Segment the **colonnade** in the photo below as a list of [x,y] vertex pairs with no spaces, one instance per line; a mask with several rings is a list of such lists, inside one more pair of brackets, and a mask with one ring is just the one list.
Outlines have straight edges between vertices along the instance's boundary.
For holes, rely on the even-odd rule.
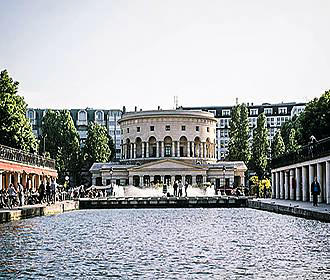
[[[30,174],[23,172],[15,172],[0,170],[0,190],[4,190],[3,191],[8,189],[9,184],[13,184],[16,189],[19,182],[20,183],[22,184],[24,188],[30,189],[33,191],[37,191],[38,188],[42,181],[45,185],[50,178],[49,176],[44,175],[40,175],[32,173]],[[56,181],[56,178],[52,178],[55,179]]]
[[126,143],[122,144],[122,159],[149,158],[177,157],[208,158],[216,158],[216,149],[215,144],[208,142],[202,142],[188,141],[184,143],[177,141],[173,141],[169,144],[164,141],[156,141],[153,143],[149,142],[131,143]]
[[324,202],[330,205],[330,158],[325,158],[327,159],[310,162],[306,162],[292,166],[279,168],[272,170],[272,198],[281,199],[301,201],[312,201],[311,191],[311,187],[314,177],[316,177],[321,187],[321,193],[318,197],[318,202]]

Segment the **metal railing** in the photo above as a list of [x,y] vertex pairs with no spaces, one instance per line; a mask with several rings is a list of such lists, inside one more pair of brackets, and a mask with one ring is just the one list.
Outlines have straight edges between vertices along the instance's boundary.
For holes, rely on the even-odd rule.
[[330,137],[329,137],[322,139],[313,143],[303,146],[300,148],[295,152],[291,153],[287,153],[277,158],[272,159],[271,164],[271,168],[277,168],[294,164],[310,160],[319,158],[330,155]]
[[55,160],[52,159],[48,159],[41,156],[25,152],[21,150],[2,145],[0,145],[0,159],[21,163],[34,166],[47,168],[54,169],[55,169]]

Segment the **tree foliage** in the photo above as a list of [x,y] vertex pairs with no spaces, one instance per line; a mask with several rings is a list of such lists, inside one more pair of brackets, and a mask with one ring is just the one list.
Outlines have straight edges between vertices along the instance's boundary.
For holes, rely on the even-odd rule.
[[291,128],[289,135],[288,145],[286,147],[286,152],[288,153],[295,152],[297,151],[299,147],[296,137],[296,132],[294,128]]
[[6,70],[3,70],[0,74],[0,144],[6,145],[15,148],[21,149],[25,151],[32,152],[37,151],[37,141],[33,133],[31,125],[29,120],[26,116],[27,105],[22,97],[17,94],[19,83],[11,78]]
[[55,111],[49,110],[43,118],[42,129],[42,133],[45,140],[45,150],[50,153],[50,156],[56,160],[56,167],[59,173],[60,178],[62,178],[68,173],[73,176],[75,176],[79,168],[80,164],[79,160],[80,152],[79,136],[73,122],[72,118],[68,110]]
[[263,177],[268,167],[269,153],[268,130],[266,126],[266,117],[264,113],[263,113],[258,116],[256,129],[254,130],[253,137],[252,150],[251,165],[254,170],[259,178]]
[[110,146],[113,142],[107,131],[105,127],[100,125],[96,123],[90,123],[88,127],[88,135],[85,144],[83,148],[83,155],[84,161],[88,164],[89,168],[94,162],[108,162],[111,158],[111,148]]
[[232,116],[230,122],[230,130],[229,134],[230,138],[229,143],[229,160],[240,160],[245,162],[249,162],[251,155],[249,141],[249,129],[248,110],[245,104],[241,104],[234,107],[232,112]]
[[283,139],[281,135],[281,131],[279,128],[276,132],[276,133],[273,140],[271,150],[272,158],[276,158],[284,154],[285,152],[285,145]]
[[320,98],[316,98],[308,103],[307,104],[305,109],[303,113],[299,117],[299,126],[302,130],[298,132],[299,136],[298,139],[300,140],[300,144],[307,144],[309,140],[311,135],[315,136],[317,140],[328,137],[330,136],[330,90],[322,94]]

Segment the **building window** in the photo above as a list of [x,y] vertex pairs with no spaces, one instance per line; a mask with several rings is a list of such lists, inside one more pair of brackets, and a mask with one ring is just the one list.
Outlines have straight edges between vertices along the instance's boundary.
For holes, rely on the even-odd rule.
[[209,132],[209,127],[207,127],[207,132]]
[[196,131],[199,131],[199,126],[196,126]]
[[137,127],[137,132],[140,132],[140,127]]
[[87,119],[87,115],[86,111],[79,111],[78,118],[78,120],[82,121],[86,121]]
[[165,128],[166,131],[170,131],[170,125],[166,125]]
[[258,115],[258,109],[250,109],[250,115]]
[[230,116],[230,110],[222,110],[222,115],[225,116]]
[[182,126],[181,128],[183,132],[184,131],[186,130],[186,126]]
[[129,128],[127,128],[127,133],[129,133]]
[[271,115],[273,113],[273,109],[271,108],[266,108],[265,107],[264,112],[266,115]]
[[165,152],[164,150],[165,154],[166,157],[171,156],[171,146],[167,145],[165,147]]
[[287,114],[287,107],[280,107],[279,110],[279,114]]
[[103,120],[103,112],[101,111],[97,111],[96,114],[96,120],[101,121]]
[[154,131],[154,126],[150,126],[150,131]]
[[33,111],[29,111],[28,116],[29,119],[33,120],[34,118],[34,112]]

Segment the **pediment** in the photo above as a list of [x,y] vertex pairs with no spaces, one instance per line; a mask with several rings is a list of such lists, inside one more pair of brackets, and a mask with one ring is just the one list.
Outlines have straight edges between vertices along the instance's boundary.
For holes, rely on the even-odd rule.
[[132,170],[136,171],[141,170],[147,171],[148,170],[197,170],[204,170],[204,168],[200,166],[180,161],[168,159],[164,159],[166,160],[161,160],[148,163],[142,165],[131,169]]

